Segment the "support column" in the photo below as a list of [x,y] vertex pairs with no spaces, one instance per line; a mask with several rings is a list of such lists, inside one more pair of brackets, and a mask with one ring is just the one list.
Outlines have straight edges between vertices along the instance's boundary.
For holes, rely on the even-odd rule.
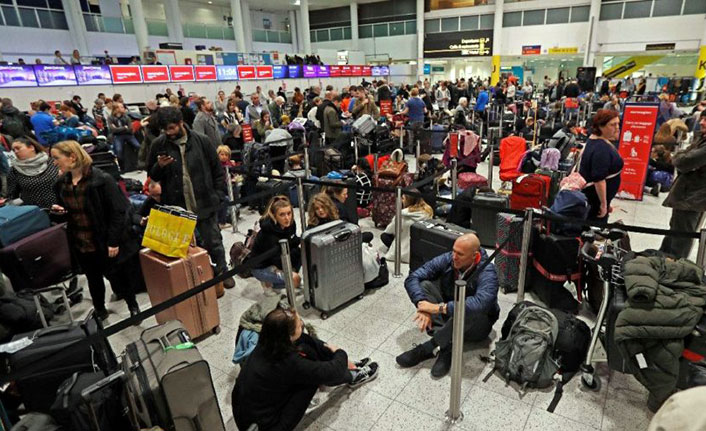
[[595,54],[598,50],[597,39],[597,33],[600,13],[601,5],[601,0],[591,0],[588,31],[586,47],[583,64],[586,67],[591,67],[595,65]]
[[[81,9],[79,3],[72,0],[62,0],[62,4],[64,9],[64,13],[67,21],[73,46],[77,49],[82,56],[90,56],[87,34],[87,30]],[[71,56],[71,52],[61,54],[68,56],[67,58]]]
[[232,24],[234,31],[237,51],[241,53],[247,52],[246,49],[246,41],[244,29],[243,14],[243,10],[241,0],[231,0],[230,2],[232,19]]
[[296,13],[294,10],[290,10],[289,12],[290,34],[294,53],[298,52],[299,48],[299,43],[297,38],[298,28],[296,17]]
[[417,0],[416,5],[416,24],[417,46],[417,75],[419,80],[424,80],[424,41],[425,37],[424,18],[424,7],[425,3],[424,0]]
[[358,5],[356,1],[352,1],[350,5],[351,39],[351,50],[359,50],[359,36],[358,9]]
[[504,0],[496,0],[494,17],[493,36],[492,46],[493,46],[492,66],[491,81],[491,85],[496,85],[500,78],[501,57],[500,57],[502,42],[502,32]]
[[303,33],[302,31],[303,27],[301,19],[301,11],[299,10],[295,10],[296,21],[297,31],[297,41],[298,51],[300,54],[303,50],[304,44]]
[[244,52],[248,53],[252,51],[252,34],[251,17],[249,5],[247,1],[243,0],[241,3],[242,16],[241,19],[243,23],[244,38],[245,44],[245,48]]
[[147,26],[143,7],[142,0],[129,0],[129,4],[136,38],[139,52],[138,54],[141,58],[149,46]]
[[164,0],[165,12],[169,37],[170,41],[183,44],[184,40],[183,28],[181,18],[181,14],[179,4],[179,0]]
[[309,14],[308,0],[300,0],[300,7],[302,27],[301,27],[303,43],[303,52],[308,55],[312,54],[310,33]]

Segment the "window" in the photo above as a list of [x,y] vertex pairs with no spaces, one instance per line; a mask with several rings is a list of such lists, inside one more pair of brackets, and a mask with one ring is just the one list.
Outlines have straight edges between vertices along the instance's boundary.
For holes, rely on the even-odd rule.
[[359,37],[362,38],[371,38],[373,34],[372,29],[372,25],[363,25],[359,26]]
[[702,0],[685,0],[684,7],[684,14],[697,14],[706,13],[706,2]]
[[568,8],[563,8],[547,9],[546,24],[550,24],[567,23],[569,22],[569,16],[570,8],[566,7]]
[[23,6],[39,8],[47,8],[47,4],[46,0],[17,0],[17,5],[19,6]]
[[54,28],[51,17],[51,12],[47,10],[37,10],[37,13],[41,27],[44,28],[49,29]]
[[628,2],[625,4],[625,8],[624,12],[623,19],[634,18],[640,18],[649,17],[651,12],[652,0],[643,0],[645,1]]
[[590,6],[581,6],[577,7],[571,7],[571,23],[582,22],[588,22],[590,14]]
[[223,30],[224,39],[229,40],[235,40],[235,37],[234,30],[232,26],[227,26],[229,27],[224,27]]
[[61,0],[48,0],[48,7],[51,9],[63,10],[63,5]]
[[543,25],[545,17],[545,11],[543,8],[542,10],[524,11],[523,21],[523,25],[527,26],[528,25]]
[[280,42],[283,43],[291,43],[291,33],[287,31],[283,31],[285,32],[280,32]]
[[416,34],[416,20],[405,21],[405,34]]
[[494,25],[494,15],[490,14],[488,15],[481,15],[480,18],[480,29],[493,29]]
[[90,32],[96,32],[100,31],[97,24],[95,15],[85,14],[83,14],[84,22],[85,22],[86,30]]
[[521,26],[522,12],[508,12],[503,14],[503,27],[510,27]]
[[452,18],[442,18],[441,21],[441,31],[444,32],[451,32],[458,31],[459,24],[459,20],[457,16]]
[[384,37],[388,36],[388,25],[389,24],[386,23],[382,24],[374,24],[373,27],[373,31],[374,37]]
[[680,15],[681,13],[682,0],[655,0],[654,7],[652,15],[654,17],[667,16]]
[[267,31],[267,41],[270,42],[274,43],[278,43],[280,42],[279,33],[278,31]]
[[479,25],[479,16],[464,16],[466,17],[461,17],[460,26],[461,30],[477,30]]
[[57,29],[61,29],[68,30],[68,25],[64,12],[52,11],[50,11],[53,23],[53,28]]
[[404,35],[405,33],[405,23],[403,22],[391,22],[389,25],[389,35],[391,36],[400,35]]
[[617,3],[615,4],[605,4],[601,6],[600,17],[598,18],[602,21],[606,20],[610,20],[621,19],[622,15],[623,3]]
[[330,39],[328,29],[323,29],[325,30],[317,30],[316,33],[316,38],[318,42],[329,41]]
[[330,40],[335,41],[344,39],[343,38],[343,28],[332,28],[329,30],[330,36]]
[[343,29],[344,39],[347,40],[351,40],[352,38],[352,36],[351,27],[344,27]]
[[2,11],[5,18],[5,24],[9,26],[20,26],[20,22],[17,13],[16,9],[13,7],[3,6]]
[[425,33],[436,33],[440,32],[440,20],[438,19],[433,19],[431,20],[425,20],[424,29],[425,27]]
[[[260,42],[267,42],[267,32],[263,29],[264,30],[258,29],[253,29],[252,32],[252,37],[253,41]],[[195,30],[199,31],[195,27],[191,27],[190,30],[190,34],[193,38],[194,36],[194,30]],[[204,35],[199,37],[201,37],[206,38],[205,31],[204,30]]]
[[310,32],[310,42],[317,42],[316,37],[316,32],[317,31],[313,30],[311,31]]

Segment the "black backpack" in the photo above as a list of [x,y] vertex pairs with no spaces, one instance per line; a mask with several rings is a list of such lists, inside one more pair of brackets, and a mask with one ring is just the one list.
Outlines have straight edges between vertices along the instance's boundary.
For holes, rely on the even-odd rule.
[[27,133],[22,117],[18,115],[6,115],[1,118],[2,124],[3,132],[15,138],[28,134]]

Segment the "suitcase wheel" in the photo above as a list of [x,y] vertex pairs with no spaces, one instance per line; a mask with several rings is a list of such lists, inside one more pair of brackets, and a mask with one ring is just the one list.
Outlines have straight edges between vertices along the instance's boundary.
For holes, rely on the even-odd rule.
[[599,392],[601,387],[601,381],[599,377],[594,374],[587,373],[583,373],[581,377],[581,382],[583,386],[590,390],[595,392]]
[[325,312],[321,312],[320,316],[322,320],[324,320],[328,319],[329,316],[328,313]]
[[215,335],[220,334],[221,330],[221,327],[220,326],[216,326],[212,331],[213,334]]
[[308,301],[304,301],[302,305],[305,310],[308,310],[310,307],[310,303]]

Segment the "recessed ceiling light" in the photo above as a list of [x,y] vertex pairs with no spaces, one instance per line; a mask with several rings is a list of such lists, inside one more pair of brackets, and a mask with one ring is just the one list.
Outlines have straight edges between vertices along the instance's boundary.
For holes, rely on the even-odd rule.
[[212,1],[208,1],[208,4],[213,4],[213,2]]

